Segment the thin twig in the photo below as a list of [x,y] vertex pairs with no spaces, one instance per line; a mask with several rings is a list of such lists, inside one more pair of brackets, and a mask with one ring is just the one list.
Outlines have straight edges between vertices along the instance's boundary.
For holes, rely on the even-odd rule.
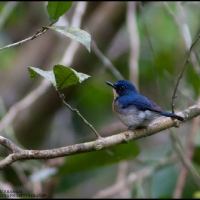
[[186,67],[186,66],[190,60],[190,54],[191,56],[191,60],[194,66],[195,71],[196,69],[197,74],[200,74],[200,71],[198,66],[197,65],[197,60],[195,55],[194,52],[192,52],[193,47],[196,43],[198,40],[200,36],[200,33],[197,37],[193,43],[191,45],[191,35],[190,35],[188,26],[185,21],[185,23],[182,22],[186,20],[181,19],[185,17],[182,15],[184,15],[182,6],[178,2],[178,7],[181,13],[182,18],[179,20],[176,16],[172,11],[169,6],[167,2],[163,2],[163,4],[167,11],[175,22],[178,27],[181,36],[182,36],[185,43],[187,49],[189,49],[189,51],[187,59],[184,65],[179,77],[178,78],[175,88],[172,98],[171,105],[172,109],[172,113],[174,113],[174,101],[176,97],[176,92],[181,78],[182,78],[184,71]]
[[186,62],[185,63],[179,76],[176,84],[174,92],[172,98],[171,107],[172,105],[172,113],[174,113],[174,101],[176,97],[176,93],[178,88],[179,83],[183,75],[185,69],[187,65],[190,60],[190,55],[194,46],[197,42],[200,37],[200,33],[192,44],[189,50],[189,51]]
[[[0,51],[4,49],[6,49],[14,46],[21,45],[21,44],[34,39],[40,36],[46,32],[46,31],[50,29],[47,28],[43,28],[39,30],[32,36],[23,40],[19,41],[15,43],[10,44],[6,46],[0,48]],[[52,23],[48,26],[52,26],[54,24]]]
[[66,102],[64,99],[65,99],[65,98],[64,94],[61,94],[58,89],[59,88],[55,87],[56,91],[61,99],[63,104],[67,106],[71,111],[76,112],[79,117],[83,120],[86,125],[90,127],[95,134],[98,140],[99,139],[101,138],[101,137],[91,124],[83,117],[77,109],[73,108],[67,103]]
[[[189,99],[187,100],[191,102],[191,104],[195,104],[196,103],[196,99],[195,101],[191,96],[191,95],[186,94],[181,90],[178,88],[177,87],[177,91],[178,91],[180,95],[183,95],[181,96],[185,99]],[[173,76],[166,70],[164,70],[165,77],[166,75],[170,81],[169,82],[173,87],[175,85],[175,81]]]

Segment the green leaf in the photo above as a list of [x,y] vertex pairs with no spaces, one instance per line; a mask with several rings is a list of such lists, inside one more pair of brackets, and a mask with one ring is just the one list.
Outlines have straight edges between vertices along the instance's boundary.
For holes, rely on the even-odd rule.
[[56,84],[55,77],[52,71],[45,71],[38,68],[32,67],[28,67],[29,72],[31,79],[34,79],[36,76],[38,74],[49,80],[53,83],[54,87]]
[[90,76],[87,75],[82,73],[77,72],[74,70],[70,68],[66,67],[62,65],[55,65],[53,69],[53,74],[54,72],[57,87],[61,89],[75,84],[80,83],[86,79],[90,77]]
[[80,83],[86,79],[90,77],[91,76],[81,73],[77,72],[74,70],[65,66],[61,65],[55,65],[53,69],[53,71],[45,71],[38,68],[32,67],[28,67],[29,72],[31,79],[34,79],[36,76],[38,74],[49,80],[53,83],[53,85],[58,87],[58,88],[62,89],[75,84]]
[[63,14],[69,10],[72,5],[72,2],[62,2],[64,1],[53,2],[49,1],[47,7],[46,6],[47,10],[47,11],[50,17],[51,22],[56,23],[54,22],[58,21],[59,17],[63,15]]
[[66,36],[76,40],[83,44],[88,50],[90,52],[91,35],[85,31],[78,28],[62,26],[51,26],[49,27],[45,27],[43,28],[52,29],[56,31],[65,35]]
[[134,141],[128,144],[123,144],[111,147],[109,149],[98,151],[91,152],[80,154],[74,155],[67,158],[66,161],[59,170],[59,174],[61,175],[65,175],[80,172],[87,170],[90,170],[95,168],[100,167],[118,162],[122,160],[135,158],[139,153],[139,148],[136,142]]

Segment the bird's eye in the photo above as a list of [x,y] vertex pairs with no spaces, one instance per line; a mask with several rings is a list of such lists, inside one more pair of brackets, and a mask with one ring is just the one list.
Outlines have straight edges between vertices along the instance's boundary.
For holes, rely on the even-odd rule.
[[122,91],[126,90],[125,89],[125,86],[121,85],[123,86],[119,86],[119,90]]

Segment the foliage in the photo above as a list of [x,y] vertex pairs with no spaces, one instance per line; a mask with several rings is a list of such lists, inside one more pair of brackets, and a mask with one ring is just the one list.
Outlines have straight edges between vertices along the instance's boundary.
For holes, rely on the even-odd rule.
[[57,22],[62,15],[69,10],[72,4],[72,2],[48,2],[47,9],[50,19],[53,23]]
[[90,34],[89,34],[85,31],[78,28],[72,27],[58,26],[54,27],[56,26],[52,27],[43,27],[46,28],[51,29],[61,33],[71,38],[71,39],[75,39],[76,40],[83,44],[88,50],[89,52],[90,50],[90,46],[91,38]]
[[41,75],[42,76],[52,82],[53,85],[61,89],[62,89],[75,84],[80,83],[86,79],[90,77],[89,76],[85,74],[76,72],[76,71],[67,67],[60,65],[56,65],[53,67],[53,71],[44,71],[34,67],[28,67],[31,79],[34,79],[37,74]]

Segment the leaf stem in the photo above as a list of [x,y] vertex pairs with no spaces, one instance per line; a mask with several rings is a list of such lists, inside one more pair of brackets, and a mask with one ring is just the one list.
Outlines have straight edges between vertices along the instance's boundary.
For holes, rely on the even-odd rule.
[[97,138],[97,139],[101,139],[102,138],[91,124],[86,120],[76,108],[73,108],[64,100],[65,98],[64,94],[61,94],[56,86],[55,87],[56,91],[60,97],[62,101],[62,103],[68,107],[71,111],[76,112],[79,117],[83,120],[86,125],[90,127],[95,134]]
[[[19,45],[23,43],[34,39],[40,36],[45,33],[48,29],[47,28],[44,28],[40,29],[32,36],[25,39],[12,44],[10,44],[0,48],[0,51],[4,49],[5,49],[15,46]],[[52,23],[48,26],[52,26],[54,24]]]

